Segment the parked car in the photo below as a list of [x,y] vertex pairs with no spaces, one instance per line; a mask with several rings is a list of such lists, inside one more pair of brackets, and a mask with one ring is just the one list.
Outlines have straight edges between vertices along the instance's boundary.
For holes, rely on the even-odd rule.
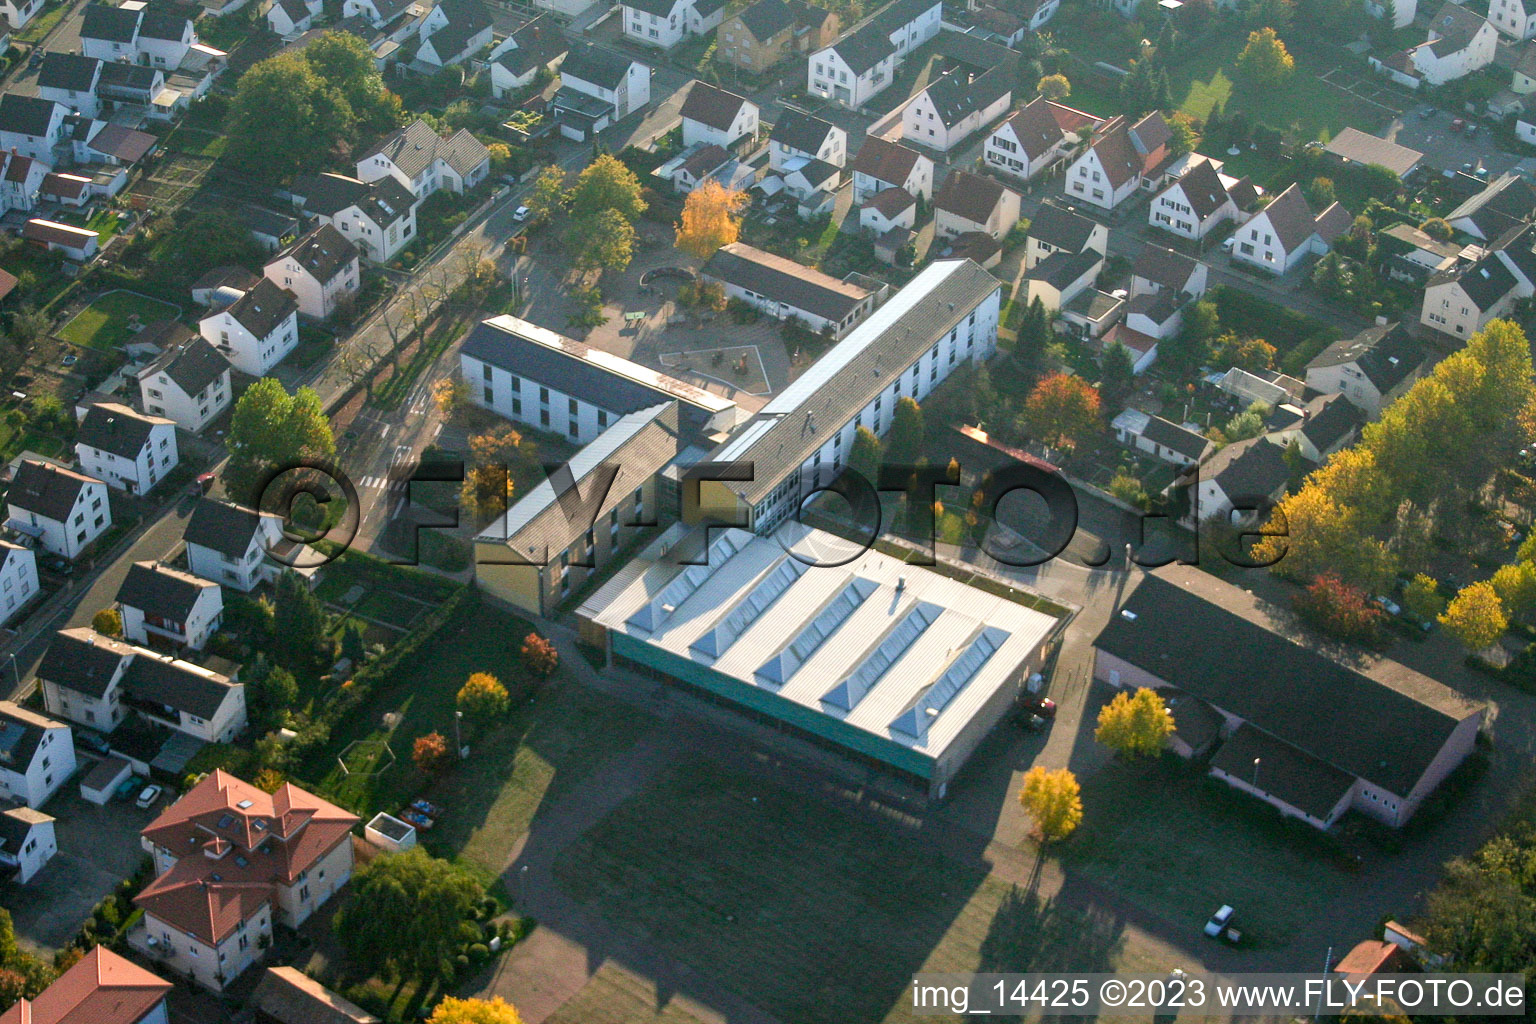
[[1371,599],[1384,610],[1387,614],[1395,617],[1401,614],[1402,610],[1400,605],[1393,601],[1385,595],[1375,595]]
[[98,754],[105,755],[110,753],[110,744],[103,735],[77,727],[73,731],[76,745]]
[[1229,235],[1221,244],[1221,249],[1225,252],[1229,254],[1233,251],[1236,241],[1236,235]]
[[444,812],[443,808],[424,799],[417,799],[410,804],[410,809],[414,810],[433,818],[439,818],[443,816]]
[[71,561],[60,556],[55,556],[44,561],[44,567],[45,569],[57,575],[66,576],[72,575],[75,567]]
[[1208,921],[1204,927],[1204,934],[1208,937],[1215,938],[1220,937],[1228,927],[1235,914],[1234,908],[1229,905],[1222,905]]
[[521,223],[527,220],[531,216],[531,211],[526,205],[520,205],[515,210],[513,216],[514,221]]
[[209,472],[199,475],[188,487],[188,493],[193,496],[200,496],[208,493],[212,488],[216,478],[215,473]]
[[152,784],[143,788],[135,802],[136,806],[140,809],[148,809],[153,806],[163,792],[163,788],[157,784]]
[[1454,132],[1461,132],[1465,123],[1462,118],[1455,118],[1451,123],[1451,130]]
[[1049,720],[1054,719],[1056,712],[1056,703],[1048,697],[1028,694],[1020,699],[1020,707],[1030,713]]
[[29,58],[28,67],[32,69],[40,68],[45,59],[45,52],[40,46],[34,48]]
[[128,799],[141,790],[148,780],[136,775],[132,775],[118,786],[113,795],[118,799]]
[[1476,121],[1468,120],[1465,124],[1464,130],[1466,135],[1469,137],[1475,136],[1478,132],[1479,126]]

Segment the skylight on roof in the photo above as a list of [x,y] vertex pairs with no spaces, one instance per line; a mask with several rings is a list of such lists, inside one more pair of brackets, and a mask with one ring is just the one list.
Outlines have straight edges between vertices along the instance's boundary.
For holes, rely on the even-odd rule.
[[692,650],[717,658],[809,568],[808,564],[796,558],[786,558],[767,576],[762,579],[715,627],[692,644]]
[[827,692],[820,700],[846,712],[851,711],[880,680],[890,668],[938,618],[942,611],[940,606],[926,602],[917,602],[890,628],[877,646],[862,659],[856,669]]
[[1010,634],[1006,631],[995,627],[984,627],[936,680],[919,695],[912,705],[891,722],[889,727],[892,731],[919,740],[925,738],[929,725],[970,682],[1008,638]]
[[788,681],[798,669],[863,603],[878,587],[873,581],[856,576],[804,626],[788,644],[755,671],[760,681],[782,685]]
[[692,565],[668,582],[661,592],[627,620],[628,625],[654,633],[710,576],[739,551],[742,545],[732,530],[721,534],[708,548],[703,564]]

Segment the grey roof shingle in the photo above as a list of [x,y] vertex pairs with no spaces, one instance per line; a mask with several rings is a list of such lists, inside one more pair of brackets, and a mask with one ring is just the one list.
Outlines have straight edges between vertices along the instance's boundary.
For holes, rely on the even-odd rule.
[[62,724],[10,701],[0,701],[0,766],[26,775],[48,729]]
[[413,194],[390,175],[371,183],[333,173],[323,173],[316,176],[306,177],[294,182],[293,191],[304,199],[304,210],[312,215],[328,217],[355,205],[378,225],[385,227],[407,217],[417,201]]
[[797,22],[794,10],[784,0],[758,0],[738,14],[742,23],[758,43],[766,42],[783,32],[792,30]]
[[1204,436],[1158,416],[1149,416],[1147,425],[1142,432],[1143,436],[1161,446],[1193,460],[1199,460],[1213,443]]
[[1303,244],[1317,229],[1316,217],[1298,185],[1293,183],[1272,200],[1264,209],[1262,215],[1266,216],[1275,234],[1286,252],[1291,252]]
[[813,157],[817,154],[831,132],[835,130],[835,126],[826,120],[791,108],[785,108],[770,134],[770,141],[776,142],[785,147]]
[[1479,192],[1465,200],[1445,216],[1447,221],[1469,220],[1481,233],[1484,240],[1497,238],[1516,225],[1529,221],[1536,213],[1536,189],[1522,177],[1512,174],[1507,174],[1491,182]]
[[80,424],[77,434],[77,443],[129,459],[136,459],[150,441],[153,429],[157,426],[172,424],[170,420],[141,414],[126,406],[114,403],[101,403],[91,407]]
[[1214,213],[1229,200],[1228,192],[1213,164],[1207,160],[1202,160],[1168,189],[1178,187],[1198,217],[1203,220]]
[[721,131],[729,131],[742,107],[750,102],[746,98],[695,79],[680,110],[680,117],[701,123]]
[[58,52],[48,52],[39,71],[36,84],[40,88],[64,89],[79,92],[90,92],[94,90],[103,62],[99,59],[82,55]]
[[234,559],[244,559],[258,530],[260,515],[256,510],[206,497],[198,500],[183,535],[185,542],[207,548]]
[[1355,784],[1354,776],[1254,726],[1244,723],[1221,746],[1208,762],[1211,768],[1248,783],[1256,783],[1260,789],[1318,820],[1326,820]]
[[1139,252],[1133,264],[1132,275],[1152,282],[1165,289],[1170,289],[1176,292],[1181,291],[1199,266],[1198,262],[1192,258],[1160,245],[1146,244]]
[[1041,204],[1035,216],[1030,222],[1029,237],[1058,249],[1079,253],[1086,247],[1097,225],[1094,220],[1048,201]]
[[970,115],[990,105],[1011,92],[1012,72],[998,67],[977,76],[958,70],[944,76],[927,87],[926,92],[945,128],[953,128]]
[[1047,99],[1040,95],[1011,116],[1006,123],[1012,130],[1025,156],[1032,160],[1040,158],[1063,139],[1064,133]]
[[197,601],[208,588],[218,588],[218,584],[155,562],[141,561],[131,565],[116,595],[116,601],[122,605],[138,609],[148,614],[184,623]]
[[189,396],[197,396],[212,383],[230,372],[230,365],[223,355],[200,335],[188,331],[190,337],[162,351],[161,355],[139,372],[138,377],[142,380],[165,373]]
[[904,186],[919,160],[928,159],[911,149],[875,136],[866,136],[852,164],[852,170],[894,186]]
[[130,645],[97,633],[87,628],[75,628],[57,631],[37,669],[38,678],[64,687],[86,696],[99,699],[105,695],[112,680],[123,660],[132,654],[133,649]]
[[1363,425],[1364,420],[1358,409],[1341,394],[1319,396],[1309,401],[1303,410],[1306,418],[1300,432],[1322,453],[1330,452],[1355,435]]
[[992,179],[956,169],[951,171],[934,199],[934,209],[947,211],[975,224],[985,224],[1006,193],[1011,191]]
[[1024,275],[1026,279],[1046,282],[1059,291],[1063,291],[1091,271],[1102,259],[1096,251],[1077,252],[1058,250],[1048,255]]
[[831,47],[855,75],[861,76],[884,60],[894,55],[896,51],[889,38],[889,32],[872,23],[868,23],[835,43]]
[[1355,336],[1334,342],[1308,364],[1308,370],[1354,363],[1381,394],[1386,395],[1418,370],[1427,357],[1427,351],[1401,321],[1387,325],[1369,327]]
[[51,100],[12,93],[0,94],[0,131],[10,132],[37,137],[45,136],[57,112],[62,110],[61,105]]
[[1285,462],[1282,447],[1262,437],[1256,437],[1230,444],[1213,454],[1201,467],[1201,478],[1216,482],[1228,498],[1240,504],[1272,496],[1285,485],[1289,477],[1289,468]]
[[123,676],[121,685],[124,693],[135,699],[154,703],[206,720],[213,720],[238,685],[221,675],[197,671],[194,666],[146,651],[138,651]]
[[867,290],[840,281],[816,270],[738,242],[720,248],[701,268],[700,275],[745,288],[776,302],[785,303],[838,324],[869,296]]
[[149,8],[144,13],[139,33],[141,37],[171,41],[180,41],[186,38],[191,24],[188,18],[166,11]]
[[74,507],[80,493],[88,484],[100,482],[82,474],[46,463],[25,459],[18,468],[6,499],[9,504],[48,519],[63,521]]
[[464,53],[472,38],[492,27],[491,18],[482,6],[474,0],[442,0],[438,7],[449,17],[448,23],[430,34],[424,41],[432,44],[433,50],[442,61],[448,62]]
[[637,63],[628,57],[584,42],[571,46],[567,57],[561,68],[562,78],[570,77],[604,89],[615,90],[624,80],[632,64]]
[[1190,567],[1170,565],[1148,572],[1121,606],[1136,617],[1113,616],[1094,645],[1147,671],[1319,759],[1399,795],[1407,795],[1439,753],[1456,724],[1480,710],[1440,684],[1400,664],[1384,662],[1366,671],[1348,667],[1276,630],[1277,615],[1246,592]]
[[569,44],[558,26],[541,14],[511,34],[516,46],[497,57],[496,62],[518,77],[540,67],[548,65],[568,52]]
[[300,263],[315,279],[323,284],[328,283],[358,260],[358,249],[330,224],[321,224],[280,256],[274,259],[291,258]]
[[134,43],[144,13],[142,9],[132,10],[93,2],[85,8],[81,32],[82,38],[103,40],[122,43]]
[[264,339],[292,315],[298,313],[297,299],[289,292],[264,277],[227,309],[228,313],[256,338]]

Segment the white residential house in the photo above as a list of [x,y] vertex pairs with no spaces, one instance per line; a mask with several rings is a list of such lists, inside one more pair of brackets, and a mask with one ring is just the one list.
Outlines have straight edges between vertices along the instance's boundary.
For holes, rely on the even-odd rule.
[[0,701],[0,798],[18,802],[32,808],[41,807],[76,771],[76,762],[71,729],[67,724],[38,713],[11,701]]
[[284,290],[267,278],[262,278],[231,304],[204,317],[199,322],[199,333],[225,356],[234,368],[253,376],[263,376],[291,352],[298,342],[298,304],[293,294]]
[[205,497],[199,500],[189,519],[184,536],[189,570],[195,575],[247,593],[263,583],[274,581],[287,566],[269,557],[269,553],[283,554],[287,549],[281,518],[272,514]]
[[160,355],[137,373],[143,407],[150,416],[165,417],[191,433],[199,433],[228,407],[232,400],[231,371],[229,361],[204,338],[183,328],[185,337],[164,348]]
[[1119,442],[1174,466],[1185,467],[1196,465],[1214,451],[1214,443],[1198,432],[1160,417],[1128,407],[1114,418],[1110,426]]
[[10,807],[0,812],[0,867],[14,869],[13,878],[17,884],[26,885],[45,865],[58,850],[54,818],[30,807]]
[[131,565],[116,595],[116,601],[122,618],[124,639],[148,647],[162,648],[168,645],[200,651],[222,623],[223,599],[220,584],[156,562],[142,561]]
[[696,80],[691,85],[680,111],[682,122],[682,139],[684,147],[715,144],[730,151],[742,142],[750,146],[758,133],[760,112],[757,105],[743,97]]
[[55,149],[66,142],[66,118],[70,110],[63,104],[47,99],[8,92],[0,96],[0,149],[14,156],[23,155],[52,167],[55,163]]
[[541,69],[558,70],[570,48],[559,26],[552,20],[540,15],[509,35],[491,51],[488,57],[493,98],[500,99],[515,91],[533,83]]
[[848,136],[844,130],[821,118],[790,108],[785,108],[769,136],[769,168],[781,172],[789,162],[799,159],[817,160],[842,168],[848,163]]
[[97,92],[104,64],[99,59],[77,54],[50,51],[44,58],[36,79],[37,97],[59,103],[82,115],[93,118],[99,115],[100,104]]
[[446,67],[464,62],[492,43],[493,25],[489,12],[476,0],[442,0],[428,10],[418,26],[419,44],[415,60],[429,69]]
[[[377,30],[393,26],[417,6],[417,0],[344,0],[342,8],[343,18],[361,17]],[[404,19],[409,25],[410,19]]]
[[940,152],[947,152],[1008,111],[1013,99],[1012,87],[1016,72],[1012,65],[1003,65],[977,76],[965,70],[955,70],[933,82],[903,107],[902,114],[902,138]]
[[1419,377],[1426,366],[1428,351],[1401,322],[1373,326],[1354,336],[1337,340],[1307,364],[1305,378],[1306,386],[1324,394],[1342,394],[1370,420],[1378,418],[1382,410],[1410,387]]
[[638,61],[589,43],[572,46],[560,70],[560,88],[552,102],[563,136],[580,142],[650,104],[651,69]]
[[934,161],[913,150],[874,136],[866,136],[852,166],[854,202],[862,204],[876,194],[893,187],[900,188],[917,198],[929,199],[933,197]]
[[980,232],[1000,241],[1020,219],[1020,195],[989,178],[954,169],[945,180],[934,200],[935,227],[939,237],[950,238],[970,232]]
[[1160,113],[1155,111],[1146,115],[1133,125],[1123,120],[1112,122],[1087,150],[1075,159],[1066,172],[1065,189],[1071,197],[1107,210],[1113,209],[1140,189],[1160,179],[1164,169],[1175,160],[1168,147],[1172,137],[1171,129]]
[[897,0],[875,15],[870,22],[881,30],[894,48],[898,57],[903,58],[910,52],[938,35],[942,27],[942,3],[938,0]]
[[1498,32],[1488,20],[1468,9],[1448,2],[1429,24],[1429,39],[1410,51],[1411,64],[1423,81],[1431,85],[1440,85],[1465,76],[1493,63],[1498,45]]
[[873,195],[861,205],[859,215],[861,227],[872,232],[878,237],[898,228],[908,230],[915,229],[916,213],[916,199],[903,188],[891,187]]
[[138,36],[147,6],[143,3],[126,3],[119,6],[92,2],[85,7],[80,32],[81,53],[109,62],[124,60],[134,64],[138,61]]
[[1283,494],[1290,480],[1291,469],[1284,455],[1284,448],[1264,435],[1230,444],[1208,455],[1199,466],[1197,487],[1189,503],[1190,511],[1185,520],[1188,525],[1206,522],[1216,517],[1239,521],[1251,519],[1255,511],[1267,519],[1267,503],[1277,501]]
[[0,210],[14,210],[31,211],[39,200],[42,184],[51,170],[47,164],[29,157],[0,151]]
[[899,56],[887,33],[871,21],[833,44],[811,54],[807,63],[807,90],[811,95],[834,101],[842,106],[857,109],[892,84]]
[[43,0],[3,0],[0,4],[0,13],[12,30],[17,30],[25,26],[43,6]]
[[322,224],[265,265],[263,275],[274,284],[296,296],[299,314],[317,319],[326,319],[345,301],[358,291],[360,284],[360,268],[357,248],[329,224]]
[[313,19],[323,11],[323,0],[270,0],[265,16],[269,29],[275,34],[286,39],[295,38],[313,27]]
[[[1416,16],[1417,0],[1365,0],[1364,9],[1369,15],[1378,19],[1389,20],[1393,28],[1400,29],[1412,24]],[[1493,4],[1496,8],[1502,0],[1493,0]],[[1518,8],[1520,0],[1513,0]]]
[[1299,186],[1293,183],[1236,232],[1232,255],[1233,259],[1279,275],[1290,271],[1307,256],[1326,253],[1334,240],[1348,230],[1354,219],[1341,204],[1334,202],[1320,213],[1314,214]]
[[1536,33],[1536,4],[1528,5],[1521,0],[1491,0],[1488,19],[1500,33],[1516,40],[1530,39]]
[[150,7],[145,10],[136,41],[138,62],[171,70],[180,68],[192,49],[199,42],[192,20],[173,12]]
[[670,49],[689,36],[703,35],[719,26],[724,18],[725,0],[631,0],[621,5],[622,29],[624,35],[638,43],[663,49]]
[[1251,213],[1259,197],[1258,189],[1246,178],[1236,179],[1222,173],[1217,162],[1206,159],[1196,163],[1182,176],[1156,195],[1149,205],[1148,221],[1153,226],[1188,239],[1203,240],[1218,226],[1229,221],[1243,222]]
[[304,213],[329,224],[359,248],[362,257],[374,263],[388,263],[415,239],[418,198],[391,174],[385,174],[370,183],[331,172],[302,179],[294,184],[293,190]]
[[144,495],[150,492],[179,462],[175,421],[162,417],[141,414],[127,406],[114,403],[102,403],[91,406],[79,424],[75,452],[84,472],[130,494]]
[[51,463],[24,459],[18,466],[7,496],[8,520],[6,525],[35,538],[43,548],[53,554],[73,560],[112,523],[106,483]]
[[1420,322],[1440,332],[1465,339],[1494,319],[1508,315],[1519,301],[1536,295],[1536,255],[1531,252],[1536,228],[1525,226],[1513,229],[1473,263],[1459,266],[1432,276],[1425,289]]
[[43,689],[45,705],[49,713],[109,734],[121,725],[130,711],[166,727],[207,742],[228,742],[245,730],[248,723],[244,686],[228,677],[174,657],[79,627],[57,631],[37,668],[37,677]]
[[1161,246],[1147,244],[1138,254],[1133,264],[1127,309],[1126,328],[1156,341],[1167,340],[1182,329],[1184,312],[1189,305],[1203,296],[1207,287],[1209,267],[1204,263]]
[[1077,254],[1092,251],[1101,259],[1107,257],[1108,227],[1071,209],[1052,201],[1048,201],[1041,204],[1030,224],[1025,246],[1023,270],[1032,270],[1045,259],[1056,253]]
[[1104,119],[1056,103],[1041,96],[1033,100],[996,127],[986,140],[983,153],[986,168],[999,173],[1028,181],[1054,166],[1077,146],[1084,135],[1095,131]]
[[35,553],[29,548],[0,539],[0,627],[7,624],[38,595],[39,587]]

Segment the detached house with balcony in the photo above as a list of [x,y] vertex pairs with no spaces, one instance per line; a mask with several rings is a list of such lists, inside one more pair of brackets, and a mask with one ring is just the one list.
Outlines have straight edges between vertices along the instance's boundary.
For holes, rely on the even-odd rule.
[[724,0],[632,0],[621,5],[622,27],[624,35],[638,43],[663,49],[670,49],[690,36],[703,35],[719,26],[723,21],[725,5]]
[[1321,212],[1314,214],[1299,186],[1293,183],[1237,231],[1232,255],[1234,259],[1279,276],[1293,269],[1307,256],[1325,254],[1335,239],[1346,232],[1353,222],[1353,217],[1341,204],[1334,202]]
[[279,287],[267,278],[262,278],[233,303],[199,320],[200,334],[218,349],[236,369],[253,376],[263,376],[291,352],[298,342],[298,303],[293,294]]
[[727,150],[738,151],[751,148],[755,142],[759,126],[759,107],[743,97],[696,80],[691,85],[680,112],[682,123],[682,140],[685,147],[697,145],[717,145]]
[[357,248],[329,224],[323,224],[265,265],[263,273],[269,281],[295,296],[300,314],[316,319],[326,319],[344,302],[356,294],[360,286],[359,256]]
[[139,371],[137,376],[143,407],[148,415],[168,418],[190,433],[199,433],[228,407],[232,401],[231,370],[228,360],[204,338],[176,324],[178,339],[163,347],[161,355]]
[[1152,226],[1187,239],[1203,240],[1218,226],[1228,221],[1243,222],[1252,216],[1261,192],[1247,178],[1237,179],[1221,173],[1217,162],[1202,158],[1184,174],[1155,196],[1149,205],[1148,220]]
[[588,43],[572,46],[560,70],[560,88],[551,103],[563,136],[576,141],[584,141],[649,104],[651,69],[640,62]]
[[223,607],[222,591],[219,584],[156,562],[145,561],[132,564],[117,594],[116,601],[122,618],[124,635],[127,640],[147,647],[202,650],[210,636],[221,627]]
[[1153,111],[1133,124],[1122,119],[1111,123],[1091,146],[1073,161],[1066,172],[1065,189],[1069,196],[1106,210],[1112,210],[1142,187],[1154,187],[1174,158],[1168,147],[1172,137],[1171,129],[1160,113]]
[[849,108],[859,108],[891,84],[898,61],[897,51],[886,32],[874,23],[868,23],[833,44],[812,53],[807,62],[807,90],[811,95],[832,101]]
[[152,856],[157,877],[133,900],[144,912],[143,923],[129,934],[133,948],[218,992],[263,957],[272,940],[275,924],[297,929],[351,879],[354,861],[350,831],[359,818],[288,783],[270,795],[218,768],[160,814],[141,834],[143,848]]
[[874,136],[866,136],[852,165],[854,198],[855,203],[862,204],[873,196],[892,187],[903,189],[915,198],[931,199],[933,195],[934,161],[913,150]]
[[263,583],[271,583],[285,571],[294,571],[313,581],[317,575],[315,569],[304,567],[309,559],[299,557],[300,545],[284,536],[281,518],[273,514],[210,498],[200,498],[188,521],[184,536],[189,570],[195,575],[247,593]]
[[31,808],[41,807],[76,772],[76,760],[70,726],[9,701],[0,701],[0,799],[17,802]]
[[122,724],[130,710],[156,723],[206,742],[229,742],[246,729],[247,718],[244,686],[219,673],[96,632],[85,626],[57,631],[37,670],[48,713],[109,733]]
[[1048,170],[1073,151],[1083,137],[1095,131],[1104,119],[1056,103],[1041,96],[1033,100],[996,127],[986,141],[983,154],[986,167],[995,172],[1027,181]]
[[791,57],[823,48],[835,41],[840,23],[837,15],[801,0],[759,0],[725,19],[716,37],[717,59],[751,73],[762,73]]
[[357,161],[357,179],[370,184],[388,175],[406,188],[420,201],[444,188],[458,195],[474,188],[489,175],[490,151],[466,129],[461,129],[446,138],[438,136],[426,122],[418,120],[389,134]]
[[126,406],[114,403],[100,403],[89,408],[79,425],[75,450],[81,466],[86,473],[128,493],[141,495],[149,493],[179,462],[174,421],[166,418],[141,414]]
[[8,519],[6,525],[36,539],[43,548],[53,554],[73,560],[112,524],[106,484],[100,480],[48,463],[26,460],[18,467],[7,496]]
[[391,174],[384,174],[372,183],[332,173],[325,173],[296,181],[292,189],[304,214],[329,224],[358,247],[363,258],[378,264],[388,263],[416,238],[417,197]]

